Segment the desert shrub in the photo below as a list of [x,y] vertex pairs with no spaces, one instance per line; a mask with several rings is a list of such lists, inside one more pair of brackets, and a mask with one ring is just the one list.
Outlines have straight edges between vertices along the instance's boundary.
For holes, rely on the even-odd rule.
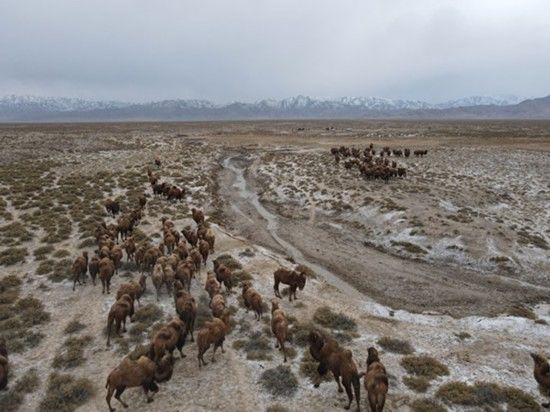
[[251,249],[250,248],[246,248],[244,251],[239,253],[239,256],[244,257],[253,257],[255,256],[255,252]]
[[26,228],[24,224],[18,221],[16,221],[4,226],[0,227],[0,236],[2,236],[2,244],[16,244],[29,241],[33,239],[33,235]]
[[53,253],[53,257],[56,258],[64,258],[70,256],[70,252],[68,250],[64,249],[59,249]]
[[39,412],[46,412],[71,411],[84,404],[94,395],[94,388],[92,382],[85,378],[76,378],[69,374],[64,374],[52,373],[49,378],[47,389],[44,396],[39,405]]
[[163,317],[164,313],[162,309],[158,306],[154,304],[147,304],[140,307],[135,311],[134,318],[134,322],[130,328],[129,333],[133,341],[137,342],[142,340],[144,334],[155,322],[160,321]]
[[452,381],[445,384],[440,387],[437,392],[437,396],[443,400],[447,403],[451,404],[455,404],[468,406],[472,406],[479,405],[480,401],[477,396],[476,392],[473,386],[468,385],[467,383],[461,382],[456,382]]
[[63,368],[66,369],[72,368],[83,364],[85,360],[84,355],[84,348],[92,342],[93,338],[90,336],[86,336],[82,337],[71,337],[64,342],[60,351],[56,355],[52,363],[52,366],[57,369]]
[[394,353],[405,355],[409,355],[413,353],[414,349],[411,344],[407,341],[402,340],[385,336],[378,339],[377,343],[385,350]]
[[45,275],[49,274],[53,272],[55,267],[55,261],[50,259],[45,260],[41,261],[36,270],[36,274],[39,275]]
[[235,259],[230,255],[228,254],[222,254],[215,259],[214,262],[225,265],[227,267],[233,271],[240,270],[242,269],[242,265]]
[[320,325],[331,329],[336,330],[355,331],[357,327],[356,321],[344,314],[340,313],[333,312],[330,308],[326,306],[322,306],[317,309],[314,313],[313,320]]
[[11,412],[19,410],[24,401],[25,395],[33,392],[39,387],[39,378],[35,369],[31,369],[15,382],[15,385],[7,391],[0,394],[0,410],[4,412]]
[[413,401],[410,406],[413,412],[445,412],[448,410],[443,405],[436,400],[431,398],[420,398]]
[[409,253],[414,254],[427,254],[427,251],[423,248],[415,244],[409,242],[403,241],[396,241],[392,240],[390,243],[394,246],[398,246],[401,247]]
[[449,371],[446,365],[431,357],[427,356],[408,356],[401,359],[401,364],[406,371],[411,375],[425,377],[431,380],[439,376],[449,375]]
[[44,306],[41,301],[31,296],[19,299],[19,285],[16,286],[0,287],[0,291],[4,289],[0,296],[5,303],[0,305],[0,338],[5,338],[9,352],[20,352],[27,347],[31,347],[37,345],[44,336],[33,327],[50,321],[50,314],[44,311]]
[[289,412],[289,409],[279,404],[274,404],[272,405],[271,405],[266,408],[266,412]]
[[538,403],[532,396],[525,392],[517,388],[507,386],[503,389],[504,395],[506,399],[508,406],[508,411],[515,411],[522,412],[535,411],[540,408]]
[[521,390],[510,386],[501,386],[497,384],[488,382],[476,382],[472,385],[463,382],[453,381],[441,386],[435,395],[440,398],[446,403],[451,405],[472,406],[495,409],[497,404],[507,403],[509,411],[533,411],[539,409],[538,403],[532,396]]
[[265,370],[261,375],[259,381],[263,388],[271,394],[275,396],[282,396],[291,397],[298,391],[298,380],[289,367],[281,365],[275,368]]
[[526,318],[532,320],[536,320],[537,316],[531,309],[524,306],[514,306],[508,310],[508,314],[512,316]]
[[87,326],[83,324],[78,320],[76,319],[71,321],[70,321],[65,328],[64,331],[65,334],[71,334],[76,333],[85,328]]
[[78,248],[80,249],[91,248],[96,246],[96,242],[94,238],[88,237],[81,242],[79,243]]
[[20,286],[23,282],[15,275],[7,275],[0,279],[0,320],[5,319],[10,316],[11,312],[9,311],[7,306],[2,306],[4,305],[13,303],[19,297]]
[[261,332],[253,332],[250,336],[244,339],[236,340],[233,344],[233,348],[239,350],[243,350],[246,354],[248,360],[272,360],[272,352],[270,342]]
[[54,251],[54,247],[50,245],[45,245],[47,246],[41,246],[34,250],[34,256],[37,257],[47,255],[53,252]]
[[305,265],[301,264],[296,267],[296,271],[304,273],[307,278],[313,279],[317,278],[317,276],[315,272],[312,269]]
[[430,379],[423,376],[404,376],[402,380],[405,385],[409,388],[417,392],[423,393],[426,392],[430,385]]
[[468,339],[472,337],[468,332],[458,332],[460,333],[455,333],[455,336],[461,340],[463,340]]
[[253,276],[248,272],[244,270],[239,269],[232,272],[233,279],[236,285],[240,285],[244,282],[253,280]]
[[24,262],[27,255],[27,248],[22,248],[10,247],[0,252],[0,265],[9,266],[19,263]]
[[49,279],[53,282],[60,282],[71,278],[72,261],[69,259],[62,259],[55,262],[52,273],[48,275],[48,279]]

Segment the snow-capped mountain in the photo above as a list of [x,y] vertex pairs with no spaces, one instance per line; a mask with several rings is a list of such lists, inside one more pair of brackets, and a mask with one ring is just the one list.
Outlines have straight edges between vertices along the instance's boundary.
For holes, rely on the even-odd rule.
[[49,112],[59,112],[82,111],[109,109],[127,107],[130,103],[114,101],[97,101],[71,98],[55,97],[20,96],[14,95],[8,95],[0,99],[0,110],[41,110]]
[[[486,118],[508,116],[514,117],[514,106],[520,106],[524,109],[519,116],[532,117],[546,116],[546,108],[536,115],[530,112],[534,108],[546,103],[545,99],[525,100],[535,105],[517,104],[524,99],[516,96],[472,96],[436,104],[415,100],[390,99],[374,97],[313,98],[301,95],[280,100],[268,99],[258,101],[253,103],[237,102],[226,104],[217,104],[207,100],[190,99],[186,100],[180,99],[156,101],[147,103],[134,103],[114,101],[96,101],[68,98],[23,96],[10,95],[0,99],[0,121],[106,121],[129,120],[211,120],[301,118],[375,118],[383,117],[434,118],[451,117]],[[530,111],[524,112],[528,106]]]
[[523,97],[512,95],[503,95],[501,96],[472,96],[461,98],[462,99],[451,100],[441,103],[436,104],[431,108],[438,108],[443,109],[460,107],[464,107],[486,105],[504,106],[509,105],[517,104],[527,99]]

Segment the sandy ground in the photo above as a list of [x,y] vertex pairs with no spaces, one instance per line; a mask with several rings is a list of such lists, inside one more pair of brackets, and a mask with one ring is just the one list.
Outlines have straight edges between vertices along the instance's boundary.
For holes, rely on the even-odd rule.
[[[400,363],[402,356],[382,350],[382,358],[391,376],[386,410],[407,410],[413,399],[433,395],[444,382],[484,380],[518,387],[542,401],[532,375],[531,351],[545,351],[550,337],[550,327],[540,322],[506,314],[513,305],[529,305],[540,321],[550,321],[547,283],[550,265],[547,250],[518,240],[519,228],[548,242],[549,154],[548,124],[540,122],[495,123],[327,122],[260,122],[254,123],[2,126],[0,134],[5,148],[0,158],[2,166],[28,161],[56,160],[55,176],[73,175],[94,180],[100,170],[115,174],[142,172],[156,154],[165,160],[159,173],[163,178],[191,189],[184,204],[168,204],[162,199],[150,200],[140,230],[151,236],[160,231],[159,218],[168,214],[180,229],[189,223],[188,206],[203,205],[214,220],[217,239],[215,256],[229,252],[252,274],[254,285],[267,302],[272,298],[272,271],[281,266],[292,267],[291,260],[309,265],[317,274],[298,295],[298,303],[282,302],[283,310],[300,321],[307,321],[321,305],[349,315],[357,322],[357,337],[348,343],[361,370],[365,369],[366,349],[384,335],[409,341],[417,354],[430,354],[447,365],[451,375],[434,379],[426,394],[417,394],[401,382],[406,373]],[[291,410],[341,410],[346,396],[337,392],[334,382],[323,383],[318,390],[298,371],[304,348],[293,345],[298,356],[289,363],[300,384],[295,396],[270,396],[258,382],[262,372],[283,363],[279,353],[273,348],[272,360],[250,361],[242,350],[233,349],[232,342],[262,331],[265,323],[256,321],[240,307],[235,317],[237,325],[226,340],[226,354],[217,353],[217,362],[198,370],[194,343],[183,348],[188,357],[177,361],[173,379],[162,386],[153,404],[146,404],[140,389],[129,389],[123,396],[133,410],[202,410],[257,411],[277,403]],[[35,239],[24,244],[31,252],[25,263],[2,267],[2,273],[23,277],[23,295],[33,294],[43,301],[53,320],[38,329],[46,335],[40,344],[10,357],[14,380],[35,366],[42,381],[39,390],[27,396],[22,410],[36,410],[43,396],[52,361],[65,339],[64,328],[75,317],[87,326],[79,335],[93,335],[93,343],[85,349],[85,364],[62,372],[90,378],[97,392],[79,411],[106,410],[104,384],[107,374],[122,358],[120,343],[106,348],[103,331],[112,296],[102,295],[99,286],[85,285],[73,293],[70,280],[54,283],[35,273],[39,263],[31,254],[40,244],[40,229]],[[428,158],[408,160],[409,176],[402,181],[366,183],[334,165],[326,153],[331,146],[343,144],[365,145],[369,143],[429,148]],[[95,200],[100,203],[107,196],[129,196],[138,181],[119,178]],[[71,259],[79,253],[79,226],[75,226],[70,237],[54,246],[71,251]],[[390,242],[396,239],[405,239],[430,251],[420,256],[408,254]],[[455,239],[464,250],[458,254],[437,254],[439,241]],[[478,214],[460,222],[446,217],[467,206]],[[113,281],[113,288],[138,274],[130,264]],[[164,294],[159,305],[167,318],[174,313],[171,298]],[[10,195],[4,194],[12,220],[24,219],[24,212],[11,205]],[[197,298],[203,295],[204,271],[191,290]],[[142,304],[157,303],[150,283]],[[491,256],[508,256],[504,264],[491,264]],[[349,208],[336,203],[338,189]],[[411,221],[415,222],[420,235],[410,235]],[[238,307],[236,291],[227,302]],[[365,214],[364,196],[372,198]],[[397,215],[394,204],[407,208]],[[367,409],[364,392],[361,406]],[[456,336],[468,332],[467,340]],[[10,222],[3,216],[0,225]],[[324,186],[314,191],[314,183]]]

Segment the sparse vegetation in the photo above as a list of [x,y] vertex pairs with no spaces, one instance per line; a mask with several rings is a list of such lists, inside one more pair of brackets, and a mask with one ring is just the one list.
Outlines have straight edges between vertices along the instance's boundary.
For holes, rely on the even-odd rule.
[[414,254],[427,254],[427,251],[423,248],[410,242],[402,241],[396,241],[392,240],[391,243],[394,246],[402,247],[403,249],[409,253]]
[[449,375],[449,371],[446,365],[443,364],[434,358],[427,356],[407,356],[402,359],[401,362],[402,367],[411,375],[424,377],[430,380],[434,379],[439,376]]
[[246,358],[249,360],[272,360],[272,347],[268,338],[264,337],[266,336],[260,332],[253,332],[250,336],[245,339],[241,339],[234,341],[233,348],[239,350],[243,350],[246,354]]
[[441,386],[437,391],[436,395],[449,405],[474,406],[482,408],[494,408],[500,404],[507,403],[508,410],[521,411],[534,411],[539,409],[539,405],[533,397],[519,389],[508,386],[501,386],[495,383],[483,382],[476,382],[472,385],[463,382],[453,381]]
[[0,410],[4,412],[11,412],[19,410],[24,401],[26,394],[33,393],[40,386],[40,381],[36,369],[30,369],[19,379],[15,383],[9,390],[0,394]]
[[327,306],[322,306],[317,309],[314,314],[313,319],[315,322],[322,326],[333,330],[356,331],[357,327],[356,321],[346,315],[341,313],[337,313],[333,311]]
[[402,380],[405,385],[409,388],[417,392],[423,393],[427,391],[430,386],[430,379],[424,376],[404,376]]
[[0,280],[0,338],[5,338],[10,352],[22,352],[26,347],[37,345],[44,335],[36,330],[36,326],[40,325],[49,321],[50,317],[49,313],[45,312],[43,303],[39,300],[31,296],[19,299],[21,280],[13,275],[8,275]]
[[266,412],[289,412],[289,409],[279,404],[274,404],[272,405],[271,405],[266,408]]
[[90,336],[86,336],[82,337],[71,337],[64,342],[60,350],[56,355],[52,363],[52,366],[57,369],[63,368],[66,369],[73,368],[84,363],[85,360],[84,355],[84,348],[92,342],[93,338]]
[[239,261],[238,261],[228,254],[222,254],[213,261],[224,265],[233,271],[240,270],[242,269],[242,266]]
[[139,342],[143,339],[145,332],[151,328],[155,322],[162,320],[164,313],[162,309],[158,306],[154,304],[149,303],[140,307],[135,311],[134,318],[134,322],[130,328],[129,333],[133,342]]
[[70,321],[65,328],[64,333],[67,334],[71,334],[76,333],[80,331],[86,327],[86,325],[82,324],[79,320],[75,319],[71,321]]
[[0,252],[0,265],[9,266],[14,265],[18,263],[24,262],[27,255],[27,249],[25,248],[10,247]]
[[279,396],[292,397],[298,389],[299,384],[297,379],[289,367],[281,365],[275,368],[265,370],[260,377],[260,383],[265,390],[274,396]]
[[413,412],[445,412],[448,410],[441,403],[434,399],[430,398],[420,398],[415,400],[414,400],[410,406]]
[[508,312],[509,315],[513,316],[526,318],[532,320],[536,320],[537,316],[531,309],[524,306],[515,306],[511,308],[510,308]]
[[296,271],[304,273],[307,278],[313,279],[317,278],[317,276],[315,272],[312,269],[305,265],[301,264],[296,267]]
[[53,373],[49,377],[47,389],[44,397],[41,401],[39,407],[39,412],[48,412],[71,411],[86,403],[94,393],[93,385],[91,381],[85,378],[75,378],[74,375]]
[[414,349],[411,344],[407,341],[402,340],[395,338],[385,336],[378,339],[377,343],[385,350],[394,353],[405,355],[409,355],[413,353]]

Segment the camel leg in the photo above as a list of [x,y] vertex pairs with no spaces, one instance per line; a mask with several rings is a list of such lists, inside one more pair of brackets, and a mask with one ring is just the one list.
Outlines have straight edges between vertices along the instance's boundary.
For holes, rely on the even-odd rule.
[[342,387],[340,382],[340,378],[339,375],[335,375],[334,377],[336,382],[338,386],[338,392],[341,393],[344,391]]
[[153,402],[153,400],[152,396],[149,396],[149,387],[148,389],[147,384],[142,384],[145,395],[147,399],[147,403],[149,403]]
[[344,384],[345,390],[348,397],[348,404],[344,407],[346,410],[350,409],[351,404],[353,400],[353,396],[351,386],[348,382],[347,384]]
[[110,386],[109,387],[107,393],[106,399],[109,409],[110,412],[114,412],[115,410],[116,409],[111,406],[111,400],[114,390],[114,388]]
[[116,399],[122,404],[124,408],[127,408],[129,406],[120,398],[122,394],[125,390],[127,388],[123,387],[118,387],[116,390],[115,395],[115,399]]

